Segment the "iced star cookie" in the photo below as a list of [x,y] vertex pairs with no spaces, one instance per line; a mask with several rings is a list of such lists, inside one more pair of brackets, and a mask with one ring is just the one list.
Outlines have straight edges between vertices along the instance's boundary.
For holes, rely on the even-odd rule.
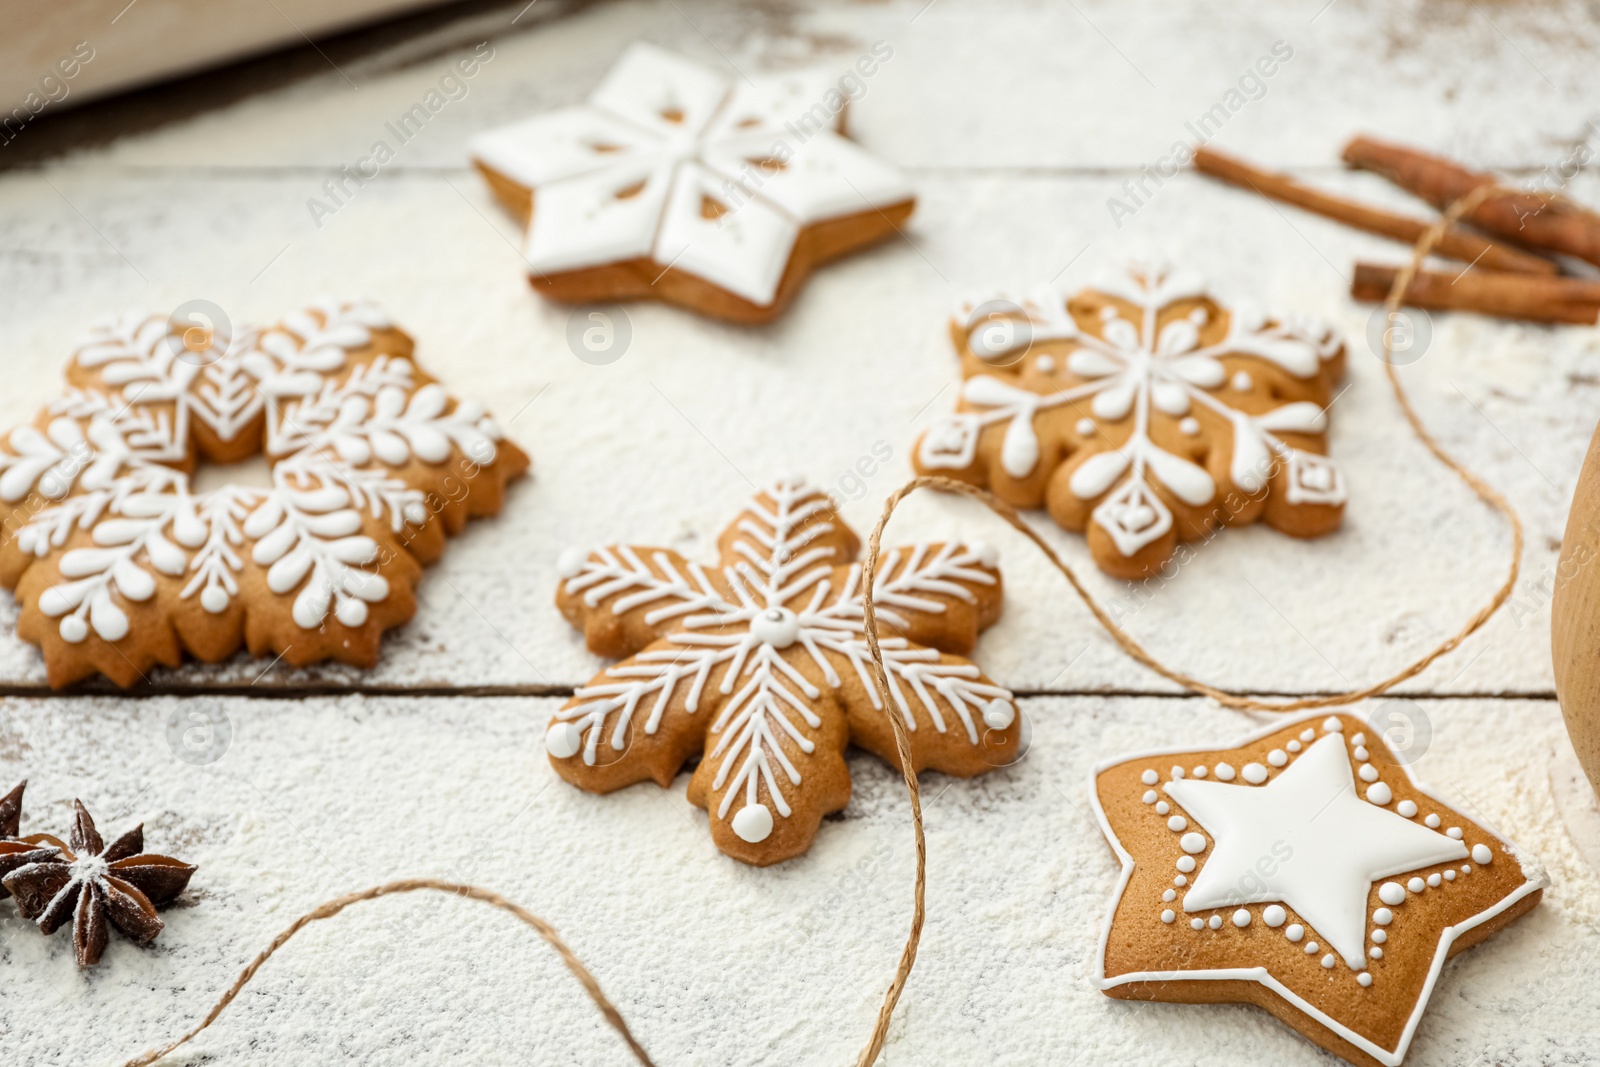
[[[453,398],[412,361],[413,342],[370,304],[322,302],[264,329],[246,328],[229,335],[174,323],[164,315],[130,316],[94,327],[67,365],[67,388],[33,420],[0,439],[0,579],[22,603],[17,635],[41,647],[52,686],[63,686],[98,672],[127,687],[156,665],[178,666],[185,652],[211,663],[241,647],[300,666],[327,659],[363,666],[375,664],[381,634],[413,616],[420,566],[435,560],[469,517],[498,513],[505,483],[526,469],[527,459],[479,405]],[[209,492],[193,492],[190,477],[201,462],[231,463],[259,453],[271,464],[270,487],[227,485]]]
[[844,807],[852,792],[843,752],[851,742],[899,768],[894,732],[885,715],[900,714],[909,733],[913,766],[967,778],[1012,763],[1020,750],[1021,726],[1010,692],[987,679],[965,656],[1001,612],[1002,591],[995,550],[984,544],[934,543],[884,551],[873,596],[894,705],[886,714],[875,686],[863,619],[859,542],[822,493],[795,480],[780,480],[757,495],[718,539],[719,561],[711,566],[687,561],[669,549],[622,545],[563,554],[557,605],[595,654],[626,658],[593,678],[552,718],[545,740],[551,763],[562,777],[585,790],[603,794],[646,779],[666,788],[686,761],[701,756],[688,790],[689,800],[710,813],[712,840],[722,852],[752,865],[769,865],[806,852],[824,815]]
[[560,109],[479,136],[469,147],[475,163],[501,201],[527,225],[524,250],[533,288],[556,300],[577,303],[649,298],[739,323],[766,323],[781,313],[814,267],[895,233],[914,208],[914,197],[904,177],[842,135],[845,97],[821,72],[748,78],[721,74],[650,45],[637,42],[624,53],[585,105]]
[[1166,268],[1134,266],[1071,296],[1046,289],[1026,300],[997,299],[961,305],[950,326],[964,376],[956,413],[940,418],[918,441],[912,461],[920,473],[946,475],[983,487],[1020,508],[1044,505],[1060,526],[1083,533],[1100,569],[1125,580],[1143,578],[1162,568],[1183,543],[1206,539],[1223,526],[1261,521],[1294,537],[1317,537],[1339,526],[1345,498],[1342,476],[1326,455],[1327,408],[1344,363],[1344,345],[1331,328],[1303,317],[1275,318],[1249,305],[1222,306],[1194,275]]
[[1355,1064],[1400,1064],[1447,958],[1481,941],[1537,905],[1547,881],[1537,863],[1483,825],[1454,810],[1414,780],[1378,734],[1357,717],[1341,714],[1278,724],[1230,748],[1173,749],[1125,757],[1096,768],[1090,785],[1094,808],[1123,869],[1100,942],[1094,982],[1112,998],[1193,1003],[1240,1002],[1261,1006],[1310,1040]]

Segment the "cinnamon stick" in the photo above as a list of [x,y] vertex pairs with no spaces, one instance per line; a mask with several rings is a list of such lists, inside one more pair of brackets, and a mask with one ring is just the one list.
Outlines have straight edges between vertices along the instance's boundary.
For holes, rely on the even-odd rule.
[[[1472,225],[1524,246],[1571,255],[1600,266],[1600,214],[1558,195],[1508,190],[1493,194],[1465,217]],[[1497,184],[1494,176],[1471,170],[1444,158],[1359,136],[1346,145],[1342,156],[1347,165],[1376,172],[1442,210],[1484,183]]]
[[[1195,168],[1203,173],[1359,229],[1414,246],[1431,222],[1362,204],[1306,186],[1284,174],[1264,170],[1236,158],[1201,145],[1192,157]],[[1433,250],[1436,255],[1478,265],[1491,270],[1550,275],[1558,273],[1558,266],[1550,260],[1494,242],[1455,225],[1446,231]]]
[[[1561,277],[1550,277],[1473,269],[1458,275],[1440,272],[1419,271],[1406,288],[1402,302],[1411,306],[1439,310],[1462,310],[1503,317],[1549,322],[1595,325],[1600,321],[1600,282]],[[1351,288],[1353,299],[1380,303],[1386,300],[1398,274],[1398,268],[1387,265],[1357,262]]]

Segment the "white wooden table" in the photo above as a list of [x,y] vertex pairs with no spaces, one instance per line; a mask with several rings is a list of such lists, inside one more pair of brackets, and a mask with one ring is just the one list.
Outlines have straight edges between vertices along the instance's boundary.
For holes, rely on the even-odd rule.
[[[0,424],[18,423],[55,390],[63,360],[86,322],[112,312],[209,298],[240,319],[270,319],[323,292],[374,297],[417,337],[421,362],[495,410],[535,461],[499,519],[475,524],[422,581],[417,619],[388,638],[377,670],[291,669],[246,660],[158,673],[144,692],[48,691],[37,650],[14,638],[15,606],[0,599],[0,787],[27,776],[30,827],[61,823],[78,795],[114,830],[143,819],[150,845],[200,864],[189,899],[149,950],[114,939],[98,971],[77,972],[65,933],[47,941],[0,908],[0,1034],[23,1063],[113,1064],[188,1027],[281,926],[325,898],[400,876],[444,876],[492,887],[555,922],[661,1064],[851,1063],[869,1028],[909,923],[912,849],[904,787],[875,759],[851,756],[856,798],[803,859],[759,872],[719,857],[678,784],[594,799],[557,781],[541,749],[547,713],[601,666],[551,607],[559,549],[627,538],[703,550],[757,482],[794,468],[832,486],[881,440],[894,455],[845,512],[863,533],[901,480],[917,430],[953,401],[944,314],[961,295],[1080,278],[1139,251],[1193,263],[1227,293],[1326,316],[1351,336],[1350,389],[1335,405],[1332,448],[1352,487],[1344,530],[1310,545],[1256,529],[1228,532],[1125,617],[1131,632],[1174,665],[1234,690],[1291,694],[1334,692],[1385,676],[1456,629],[1502,579],[1509,532],[1410,437],[1364,338],[1370,310],[1344,295],[1355,257],[1399,259],[1399,248],[1187,174],[1166,182],[1119,228],[1106,207],[1281,39],[1294,55],[1221,129],[1214,143],[1378,202],[1407,203],[1380,181],[1336,167],[1343,140],[1366,130],[1530,177],[1559,160],[1596,116],[1593,67],[1600,26],[1583,5],[1245,4],[888,2],[758,6],[671,0],[570,8],[474,5],[38,123],[0,156]],[[464,161],[469,136],[533,111],[577,101],[635,37],[746,71],[813,61],[842,71],[878,39],[895,49],[850,114],[854,136],[913,175],[922,197],[908,236],[818,274],[783,321],[760,331],[726,328],[656,306],[631,306],[632,347],[611,366],[584,364],[566,346],[567,311],[533,297],[520,271],[515,229]],[[1089,958],[1117,866],[1086,811],[1086,775],[1093,762],[1152,742],[1231,739],[1254,721],[1184,695],[1123,657],[1026,543],[969,503],[916,498],[890,531],[985,537],[1001,545],[1009,601],[976,658],[1024,695],[1035,747],[1017,768],[968,783],[928,776],[928,930],[882,1063],[1320,1062],[1328,1058],[1259,1011],[1114,1003],[1089,987]],[[1594,796],[1576,786],[1548,666],[1549,579],[1600,393],[1600,333],[1439,315],[1428,354],[1404,373],[1420,410],[1447,446],[1514,499],[1529,529],[1517,599],[1478,636],[1403,689],[1434,734],[1417,771],[1541,857],[1555,883],[1534,915],[1449,966],[1409,1063],[1598,1062],[1600,875],[1587,858]],[[622,1064],[628,1055],[551,953],[503,914],[431,897],[378,902],[301,935],[180,1062]],[[373,181],[317,227],[305,203],[482,40],[495,58]],[[175,757],[166,724],[195,702],[227,716],[234,736],[222,759],[197,767]],[[1091,575],[1096,595],[1133,607],[1129,587]],[[1087,567],[1084,545],[1040,519],[1047,536]],[[1600,204],[1600,178],[1584,173],[1571,192]]]

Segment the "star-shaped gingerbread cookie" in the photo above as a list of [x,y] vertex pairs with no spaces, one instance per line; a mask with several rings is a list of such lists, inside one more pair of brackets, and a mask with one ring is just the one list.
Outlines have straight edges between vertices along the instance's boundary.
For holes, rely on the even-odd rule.
[[1398,1066],[1448,957],[1483,940],[1537,905],[1547,880],[1535,861],[1419,784],[1376,730],[1353,715],[1337,714],[1275,725],[1231,748],[1153,751],[1101,765],[1093,774],[1092,797],[1102,828],[1123,866],[1100,945],[1094,980],[1112,998],[1192,1003],[1239,1002],[1257,1004],[1322,1047],[1356,1064]]
[[[573,303],[655,298],[736,323],[763,323],[780,315],[814,267],[894,234],[914,208],[914,194],[901,174],[842,135],[847,98],[830,76],[816,72],[751,77],[725,75],[642,42],[626,50],[585,105],[552,111],[478,136],[470,146],[475,163],[499,199],[527,225],[523,250],[533,287],[553,299]],[[860,60],[875,67],[882,53]]]
[[887,715],[899,714],[908,730],[913,766],[968,778],[1016,760],[1023,731],[1010,692],[990,681],[964,656],[1001,613],[1001,581],[994,548],[985,544],[929,543],[883,551],[873,587],[893,708],[886,712],[874,681],[863,616],[863,567],[854,560],[860,543],[822,491],[785,478],[759,493],[718,539],[718,565],[693,564],[669,549],[626,545],[563,554],[557,605],[595,653],[626,658],[581,687],[551,721],[545,743],[556,772],[580,788],[603,794],[646,779],[667,787],[687,759],[702,757],[688,789],[689,801],[708,810],[715,846],[736,859],[763,866],[793,857],[808,849],[824,815],[845,807],[852,789],[843,751],[852,742],[898,767],[896,740]]

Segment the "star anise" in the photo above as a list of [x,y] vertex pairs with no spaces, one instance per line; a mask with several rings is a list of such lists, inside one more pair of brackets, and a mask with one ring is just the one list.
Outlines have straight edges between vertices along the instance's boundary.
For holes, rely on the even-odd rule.
[[54,858],[58,851],[55,846],[60,843],[45,833],[20,837],[20,820],[23,795],[27,782],[23,781],[0,800],[0,900],[9,897],[11,893],[3,887],[3,878],[25,865]]
[[2,883],[16,899],[22,917],[35,921],[43,933],[52,934],[70,918],[73,922],[73,937],[79,966],[92,966],[98,962],[108,941],[108,923],[139,944],[152,940],[165,926],[155,909],[170,902],[185,889],[196,867],[167,856],[143,853],[142,825],[122,835],[107,848],[81,801],[75,801],[75,815],[69,846],[63,845],[44,858],[29,862],[6,875]]

